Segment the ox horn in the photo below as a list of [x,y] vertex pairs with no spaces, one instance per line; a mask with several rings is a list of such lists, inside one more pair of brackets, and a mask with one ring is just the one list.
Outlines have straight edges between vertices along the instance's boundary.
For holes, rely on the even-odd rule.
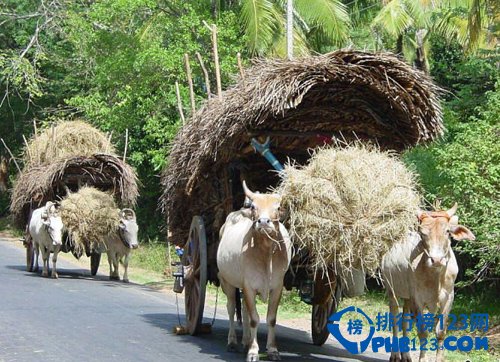
[[242,183],[243,189],[245,194],[250,200],[254,200],[256,198],[257,194],[253,192],[248,188],[245,180],[243,180]]
[[446,211],[447,215],[451,218],[456,212],[458,207],[458,203],[457,205],[456,201],[452,208]]
[[124,219],[127,214],[131,215],[133,219],[136,219],[136,215],[134,211],[135,210],[133,210],[129,208],[125,208],[121,210],[120,213]]

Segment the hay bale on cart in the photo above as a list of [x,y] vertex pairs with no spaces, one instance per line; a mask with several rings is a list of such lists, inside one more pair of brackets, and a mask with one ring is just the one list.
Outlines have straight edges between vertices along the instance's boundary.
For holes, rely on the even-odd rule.
[[[138,196],[137,178],[134,170],[115,154],[115,150],[108,136],[88,124],[81,121],[65,121],[34,134],[28,142],[23,154],[24,168],[15,181],[11,198],[10,209],[15,223],[20,229],[24,229],[29,220],[31,211],[43,205],[48,201],[57,201],[62,199],[70,192],[76,192],[83,186],[87,185],[111,193],[120,207],[132,207],[135,203]],[[93,254],[93,262],[92,273],[97,272],[99,254]],[[29,261],[33,259],[29,246],[27,252],[27,266],[30,270],[33,266]],[[89,246],[85,251],[89,255],[93,252]],[[65,251],[75,251],[67,246]],[[75,256],[82,255],[75,252]]]
[[[382,150],[400,151],[418,144],[431,141],[443,134],[443,128],[439,98],[440,90],[427,75],[413,68],[393,54],[342,50],[323,55],[290,60],[258,60],[235,85],[223,92],[221,99],[210,99],[197,111],[176,136],[162,180],[164,190],[160,202],[167,219],[169,242],[178,246],[186,246],[184,263],[189,263],[189,268],[196,271],[185,283],[187,319],[190,332],[195,333],[200,325],[204,302],[204,284],[208,281],[218,284],[215,258],[219,229],[228,213],[241,207],[244,201],[241,180],[245,179],[251,189],[263,191],[270,187],[276,187],[280,181],[279,175],[251,146],[252,139],[261,142],[270,136],[271,150],[283,165],[290,159],[299,165],[304,165],[310,157],[310,150],[333,143],[338,139],[345,141],[368,141],[378,144]],[[284,282],[290,288],[295,286],[302,290],[314,283],[313,312],[313,339],[318,345],[324,342],[328,312],[336,306],[326,279],[317,278],[315,284],[310,275],[311,265],[295,265],[296,273]]]
[[288,214],[287,223],[298,255],[305,252],[310,267],[314,274],[319,273],[328,277],[329,270],[343,279],[344,285],[349,285],[357,279],[352,270],[361,272],[362,281],[357,285],[358,289],[347,292],[352,296],[363,291],[365,274],[376,276],[383,255],[396,243],[400,243],[417,225],[417,215],[421,202],[416,186],[416,177],[393,152],[382,152],[375,146],[356,143],[350,145],[322,148],[313,152],[311,158],[305,166],[287,165],[282,175],[282,180],[275,192],[282,194],[282,206]]

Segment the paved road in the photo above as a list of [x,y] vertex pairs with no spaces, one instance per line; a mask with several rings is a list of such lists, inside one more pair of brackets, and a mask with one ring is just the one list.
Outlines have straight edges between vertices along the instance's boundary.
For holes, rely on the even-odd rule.
[[[219,313],[212,334],[199,337],[173,335],[171,331],[177,323],[175,299],[171,296],[137,285],[108,281],[105,276],[89,277],[89,270],[83,270],[71,263],[63,260],[58,261],[59,280],[42,278],[40,274],[26,273],[24,250],[10,241],[0,239],[0,361],[183,361],[244,361],[244,355],[225,352],[228,323],[223,313]],[[373,362],[382,360],[368,357],[351,358],[342,348],[330,342],[321,348],[311,345],[308,333],[284,327],[278,327],[278,342],[284,361],[362,361]],[[260,346],[265,347],[265,328],[261,325]]]

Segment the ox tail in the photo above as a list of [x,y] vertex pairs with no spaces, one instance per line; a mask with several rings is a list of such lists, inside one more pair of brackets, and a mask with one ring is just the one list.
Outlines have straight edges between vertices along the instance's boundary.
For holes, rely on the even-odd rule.
[[236,315],[239,326],[240,325],[242,324],[242,310],[241,297],[241,293],[239,288],[236,288],[235,291],[236,310]]

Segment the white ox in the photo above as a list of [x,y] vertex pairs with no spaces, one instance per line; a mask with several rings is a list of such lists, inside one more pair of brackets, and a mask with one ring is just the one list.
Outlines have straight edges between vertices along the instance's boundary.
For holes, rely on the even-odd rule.
[[251,200],[251,208],[230,213],[220,231],[220,241],[217,254],[218,276],[223,290],[227,297],[227,308],[230,320],[230,328],[228,336],[228,349],[234,352],[237,348],[237,340],[234,323],[235,309],[236,304],[235,295],[236,288],[243,289],[243,346],[248,349],[246,361],[259,361],[259,349],[257,339],[257,329],[260,321],[256,306],[256,296],[260,294],[261,300],[268,301],[267,322],[268,327],[267,350],[268,360],[279,360],[280,356],[276,345],[275,330],[277,311],[282,292],[284,276],[289,266],[291,254],[291,244],[289,234],[283,225],[279,222],[280,206],[280,196],[275,194],[258,194],[249,190],[243,181],[243,187],[247,198]]
[[35,266],[34,271],[38,271],[38,259],[40,249],[42,253],[43,267],[42,276],[48,277],[49,261],[50,253],[53,252],[53,257],[52,259],[53,265],[51,274],[52,278],[58,278],[56,266],[58,254],[62,245],[62,240],[63,224],[58,210],[53,202],[48,201],[45,206],[39,208],[33,211],[30,221],[28,230],[32,240],[35,253]]
[[[425,307],[434,315],[439,309],[444,321],[436,324],[435,330],[438,342],[436,361],[440,362],[444,360],[442,347],[447,328],[447,322],[454,298],[454,284],[458,271],[458,265],[451,246],[451,237],[457,240],[475,240],[474,235],[465,227],[458,224],[458,218],[455,214],[457,207],[456,203],[453,208],[447,211],[419,212],[419,233],[413,233],[402,243],[394,245],[383,258],[381,268],[385,286],[389,300],[390,312],[395,317],[398,313],[398,297],[404,300],[403,313],[412,313],[414,318],[422,315]],[[411,362],[410,353],[402,352],[391,352],[389,362]],[[419,339],[427,338],[427,329],[419,328],[418,333]],[[393,328],[393,336],[397,337],[399,327],[394,319]],[[403,336],[407,336],[408,321],[403,320]],[[419,361],[425,361],[425,351],[421,350]]]
[[119,263],[121,262],[124,268],[123,281],[125,282],[129,282],[128,275],[128,266],[131,249],[135,249],[138,248],[138,226],[136,220],[136,216],[134,211],[130,209],[122,209],[120,212],[120,220],[118,230],[105,238],[104,241],[107,251],[108,261],[110,268],[110,274],[109,278],[112,280],[119,280]]

